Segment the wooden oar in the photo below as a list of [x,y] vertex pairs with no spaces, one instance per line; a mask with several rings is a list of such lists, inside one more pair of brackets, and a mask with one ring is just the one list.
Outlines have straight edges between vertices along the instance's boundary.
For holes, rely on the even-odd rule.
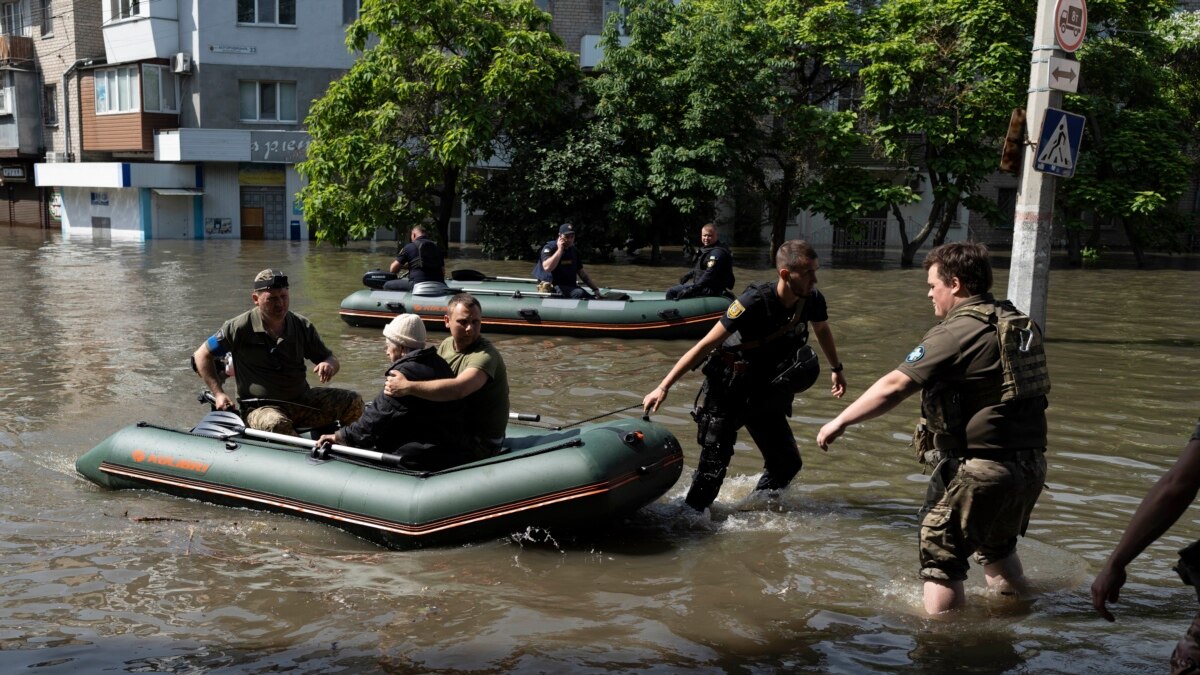
[[[224,431],[227,437],[238,435],[274,441],[299,447],[314,448],[314,440],[248,428],[237,414],[227,411],[214,411],[205,415],[193,431],[207,432],[214,435]],[[394,455],[335,444],[331,444],[328,450],[340,454],[369,460],[392,466],[401,467],[401,456]]]

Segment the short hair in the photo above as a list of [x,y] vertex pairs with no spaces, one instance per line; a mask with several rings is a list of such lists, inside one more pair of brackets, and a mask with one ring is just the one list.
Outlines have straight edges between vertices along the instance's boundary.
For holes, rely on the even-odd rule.
[[418,224],[413,226],[410,231],[418,233],[422,235],[426,235],[429,231],[426,226],[422,224]]
[[702,232],[706,230],[712,230],[716,235],[717,231],[716,227],[712,222],[704,224],[701,228]]
[[446,313],[449,314],[455,305],[462,305],[469,309],[473,307],[481,310],[481,306],[477,298],[466,292],[460,292],[451,297],[447,304]]
[[990,291],[993,283],[993,275],[988,248],[982,243],[967,241],[946,243],[936,247],[929,251],[923,263],[924,269],[928,270],[934,265],[938,265],[938,278],[948,286],[956,276],[970,295],[978,295]]
[[793,270],[803,262],[819,258],[816,251],[807,241],[798,239],[784,242],[776,253],[775,262],[776,269],[784,269]]

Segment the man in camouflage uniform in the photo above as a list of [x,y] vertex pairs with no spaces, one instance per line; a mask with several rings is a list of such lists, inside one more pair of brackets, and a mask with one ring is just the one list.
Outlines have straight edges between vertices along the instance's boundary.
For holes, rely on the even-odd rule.
[[997,302],[989,292],[993,276],[986,246],[956,241],[934,248],[923,261],[935,315],[944,321],[930,330],[897,369],[884,376],[818,433],[817,444],[824,450],[850,426],[883,414],[917,391],[922,390],[922,421],[915,441],[920,459],[934,470],[922,515],[920,534],[920,576],[924,581],[924,608],[931,615],[962,606],[969,558],[983,565],[988,585],[1003,593],[1022,593],[1027,589],[1016,547],[1018,537],[1024,534],[1045,479],[1046,409],[1049,382],[1039,328],[1007,302]]
[[316,428],[351,424],[362,415],[364,408],[362,397],[353,391],[326,387],[312,388],[307,384],[305,358],[314,363],[313,371],[322,383],[327,383],[340,369],[339,361],[321,339],[314,325],[305,317],[291,313],[288,278],[279,270],[267,269],[256,275],[251,296],[254,308],[225,322],[219,331],[202,343],[193,356],[194,365],[213,395],[215,409],[232,410],[235,406],[223,390],[214,361],[232,354],[239,407],[248,425],[255,429],[293,435],[296,428]]
[[[1136,510],[1120,540],[1091,586],[1093,606],[1102,617],[1111,622],[1115,620],[1105,603],[1118,601],[1120,590],[1126,582],[1126,568],[1141,552],[1170,528],[1189,507],[1200,490],[1200,422],[1177,461],[1153,486]],[[1200,612],[1198,612],[1184,636],[1177,644],[1170,660],[1172,674],[1200,674]],[[1195,586],[1200,594],[1200,541],[1180,551],[1180,563],[1176,569],[1187,584]]]

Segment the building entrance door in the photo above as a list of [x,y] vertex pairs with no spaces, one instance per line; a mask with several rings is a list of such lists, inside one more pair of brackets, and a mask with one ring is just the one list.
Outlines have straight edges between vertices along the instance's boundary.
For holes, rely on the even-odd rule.
[[260,207],[249,207],[243,206],[241,209],[241,239],[248,239],[259,240],[264,239],[264,227],[263,223],[264,217],[263,209]]

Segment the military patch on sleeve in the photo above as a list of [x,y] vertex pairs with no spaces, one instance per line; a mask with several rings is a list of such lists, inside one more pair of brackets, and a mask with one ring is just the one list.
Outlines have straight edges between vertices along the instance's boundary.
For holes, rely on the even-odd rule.
[[740,302],[739,300],[734,300],[729,306],[726,313],[726,316],[731,319],[735,319],[742,314],[745,308]]
[[707,262],[707,266],[708,268],[712,268],[715,264],[716,260],[714,257],[710,257]]
[[905,359],[907,363],[912,363],[921,360],[925,354],[925,349],[923,345],[919,345],[909,353]]

